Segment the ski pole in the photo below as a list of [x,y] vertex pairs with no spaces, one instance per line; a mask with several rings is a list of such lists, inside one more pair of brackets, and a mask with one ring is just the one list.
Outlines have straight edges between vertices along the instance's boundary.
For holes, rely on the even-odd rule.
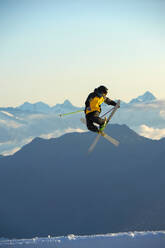
[[108,111],[101,116],[101,118],[105,116],[107,114],[111,112],[114,108],[114,107]]
[[75,114],[79,112],[83,112],[85,110],[78,110],[76,111],[62,114],[59,114],[59,118],[60,117],[67,115]]

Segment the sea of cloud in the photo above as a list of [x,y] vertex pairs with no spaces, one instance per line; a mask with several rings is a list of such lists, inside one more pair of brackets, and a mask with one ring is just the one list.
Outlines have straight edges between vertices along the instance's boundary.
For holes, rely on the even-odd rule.
[[[0,134],[1,132],[0,141],[0,154],[5,155],[13,154],[26,144],[36,137],[46,138],[44,139],[56,138],[66,133],[71,132],[83,132],[87,131],[86,127],[81,123],[79,114],[71,117],[73,118],[59,118],[56,113],[50,113],[46,114],[42,113],[24,113],[19,112],[19,116],[17,112],[12,114],[6,111],[0,111]],[[129,104],[125,107],[121,107],[117,113],[112,119],[112,123],[126,124],[127,125],[142,136],[152,139],[160,139],[165,137],[165,100],[156,100],[150,103]]]
[[60,137],[62,135],[66,133],[71,133],[75,132],[82,133],[87,131],[85,130],[84,130],[77,128],[68,128],[63,131],[57,130],[53,132],[46,134],[40,135],[41,138],[47,139]]
[[165,137],[165,128],[161,129],[157,128],[153,128],[146,125],[141,125],[140,128],[140,133],[139,131],[140,135],[141,135],[148,138],[156,140],[158,140]]
[[139,105],[139,103],[127,106],[128,107],[138,109],[148,110],[152,110],[153,108],[153,110],[157,109],[161,111],[164,110],[165,110],[165,100],[163,99],[161,100],[156,100],[152,102],[140,103]]
[[[0,154],[4,156],[12,155],[18,151],[25,145],[29,143],[35,138],[37,137],[33,136],[30,136],[30,137],[19,140],[13,140],[6,142],[4,142],[0,143]],[[58,130],[57,130],[53,132],[48,133],[37,136],[44,139],[47,139],[56,138],[66,133],[78,132],[80,133],[85,132],[88,130],[83,130],[78,128],[74,129],[75,128],[68,128],[62,131]]]

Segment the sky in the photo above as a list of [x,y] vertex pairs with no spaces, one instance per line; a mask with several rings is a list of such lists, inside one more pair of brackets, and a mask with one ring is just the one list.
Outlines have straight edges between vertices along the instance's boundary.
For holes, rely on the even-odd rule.
[[12,106],[16,106],[20,105],[26,101],[33,103],[42,101],[52,106],[58,103],[62,103],[66,99],[70,100],[74,106],[83,106],[87,96],[92,90],[102,84],[109,88],[109,97],[112,99],[120,99],[127,102],[149,90],[159,99],[165,99],[165,5],[165,0],[62,0],[0,0],[0,107]]

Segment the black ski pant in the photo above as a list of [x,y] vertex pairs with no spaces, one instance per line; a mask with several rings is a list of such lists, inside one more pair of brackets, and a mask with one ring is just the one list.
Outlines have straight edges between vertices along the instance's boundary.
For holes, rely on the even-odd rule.
[[93,112],[92,112],[86,115],[86,119],[87,127],[90,131],[97,132],[99,131],[98,127],[95,125],[93,124],[96,123],[101,126],[102,125],[104,124],[104,119],[103,119],[99,117],[100,113],[101,112],[95,111]]

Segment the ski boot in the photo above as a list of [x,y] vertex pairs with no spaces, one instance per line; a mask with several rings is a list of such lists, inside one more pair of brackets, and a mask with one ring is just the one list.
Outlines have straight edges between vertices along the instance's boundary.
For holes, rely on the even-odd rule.
[[106,126],[107,122],[107,117],[105,117],[104,122],[104,124],[100,125],[99,131],[102,132]]

